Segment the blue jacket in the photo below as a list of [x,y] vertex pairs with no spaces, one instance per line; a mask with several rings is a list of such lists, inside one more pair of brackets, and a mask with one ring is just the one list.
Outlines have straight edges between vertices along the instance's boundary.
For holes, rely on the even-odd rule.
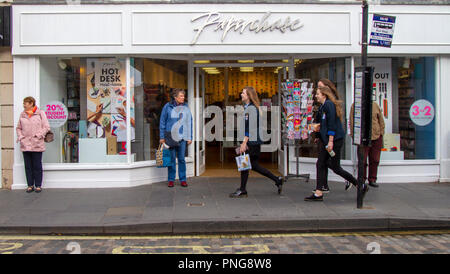
[[327,99],[320,107],[318,113],[318,118],[320,122],[320,138],[324,144],[328,144],[329,136],[334,136],[334,140],[338,140],[344,138],[345,134],[342,124],[338,116],[337,117],[336,109],[335,105],[331,101]]
[[[192,136],[193,132],[193,126],[192,115],[189,108],[186,103],[178,106],[174,100],[165,105],[162,110],[160,120],[160,139],[165,139],[165,132],[171,131],[174,125],[180,126],[179,127],[180,140],[193,140]],[[176,141],[176,135],[171,137]]]

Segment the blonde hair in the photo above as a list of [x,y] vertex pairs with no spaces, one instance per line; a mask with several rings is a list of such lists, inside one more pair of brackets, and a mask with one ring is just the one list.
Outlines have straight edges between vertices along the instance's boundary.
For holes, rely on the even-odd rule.
[[341,121],[342,123],[343,121],[344,113],[342,105],[343,102],[342,101],[337,99],[333,92],[329,87],[325,86],[323,87],[318,87],[318,91],[319,91],[328,99],[335,105],[337,115]]
[[247,93],[247,95],[252,103],[259,109],[260,105],[260,102],[257,94],[254,88],[250,86],[246,86],[248,87],[244,87],[244,91],[245,89]]

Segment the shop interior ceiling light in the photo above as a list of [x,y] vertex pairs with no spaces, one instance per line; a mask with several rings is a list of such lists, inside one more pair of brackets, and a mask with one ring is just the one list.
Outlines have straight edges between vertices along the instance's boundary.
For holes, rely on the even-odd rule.
[[240,67],[240,71],[243,72],[253,72],[254,68],[252,67]]
[[195,60],[194,63],[197,64],[206,64],[210,63],[210,60]]
[[238,63],[254,63],[254,60],[237,60]]
[[201,69],[203,69],[203,70],[209,74],[218,74],[221,72],[215,67],[206,67]]

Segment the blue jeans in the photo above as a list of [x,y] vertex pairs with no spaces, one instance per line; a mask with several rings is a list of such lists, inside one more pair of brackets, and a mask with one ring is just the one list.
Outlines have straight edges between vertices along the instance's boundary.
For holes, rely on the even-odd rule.
[[176,171],[176,160],[174,159],[178,159],[178,170],[180,182],[186,181],[186,163],[185,159],[186,145],[186,141],[182,139],[179,146],[174,148],[170,148],[171,154],[172,166],[168,166],[168,181],[175,181]]

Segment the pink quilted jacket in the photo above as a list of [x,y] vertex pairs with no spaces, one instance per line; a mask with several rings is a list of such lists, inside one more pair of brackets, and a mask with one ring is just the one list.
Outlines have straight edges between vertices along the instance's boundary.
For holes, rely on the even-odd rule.
[[21,151],[40,152],[45,151],[45,145],[44,138],[46,134],[50,129],[50,128],[45,112],[38,108],[34,114],[30,117],[23,111],[20,116],[16,129],[17,137],[17,142],[20,142],[21,147]]

